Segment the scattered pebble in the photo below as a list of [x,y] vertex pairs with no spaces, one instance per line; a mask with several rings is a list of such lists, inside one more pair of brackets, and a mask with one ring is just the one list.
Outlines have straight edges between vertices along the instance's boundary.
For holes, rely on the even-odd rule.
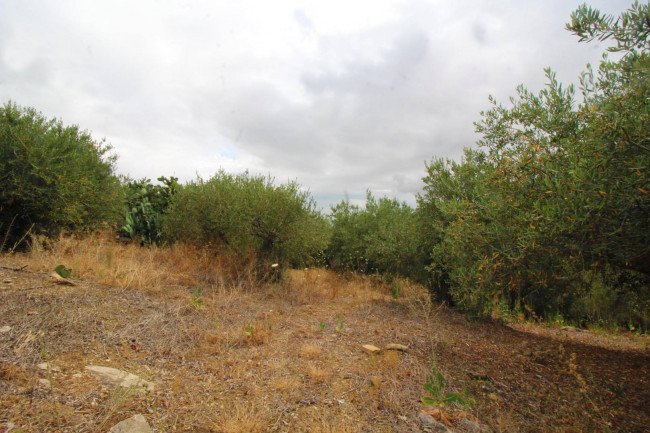
[[61,371],[59,367],[53,366],[46,362],[41,363],[37,364],[37,367],[42,370],[48,370],[48,369],[55,372],[59,372]]
[[399,344],[389,344],[385,346],[386,350],[396,350],[406,352],[408,352],[409,349],[408,346],[403,345]]
[[148,424],[146,420],[142,415],[139,414],[132,417],[122,421],[112,427],[109,431],[109,433],[153,433],[153,431]]
[[126,388],[134,387],[149,391],[153,391],[155,387],[154,384],[135,375],[124,371],[109,367],[99,366],[87,366],[85,369],[103,381]]
[[362,347],[364,351],[372,355],[373,354],[377,354],[381,352],[381,349],[373,345],[367,344]]

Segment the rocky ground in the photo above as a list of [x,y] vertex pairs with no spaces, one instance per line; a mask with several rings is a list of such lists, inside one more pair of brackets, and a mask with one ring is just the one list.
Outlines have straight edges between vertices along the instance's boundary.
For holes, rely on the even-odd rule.
[[[338,276],[323,270],[290,271],[286,282],[256,290],[211,285],[176,285],[148,290],[104,285],[89,277],[59,281],[31,263],[28,256],[0,256],[0,432],[104,432],[128,418],[146,422],[154,432],[416,432],[430,431],[577,432],[641,432],[650,430],[650,351],[647,337],[526,324],[514,325],[472,320],[446,307],[432,304],[420,289],[407,287],[398,300],[368,279]],[[421,402],[433,363],[446,380],[446,393],[467,391],[475,406],[427,406]],[[95,367],[110,367],[124,373],[116,381],[98,374]],[[407,346],[401,350],[385,350],[390,343]],[[374,345],[381,350],[373,354],[364,345]],[[133,381],[125,384],[126,373]]]

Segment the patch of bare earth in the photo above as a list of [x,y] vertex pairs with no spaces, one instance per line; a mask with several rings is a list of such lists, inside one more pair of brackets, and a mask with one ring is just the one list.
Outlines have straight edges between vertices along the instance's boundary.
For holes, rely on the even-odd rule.
[[[156,432],[422,432],[417,414],[428,407],[421,403],[434,355],[451,391],[469,389],[477,404],[465,415],[494,430],[508,432],[647,431],[650,421],[649,353],[647,340],[615,339],[591,333],[526,325],[518,328],[484,321],[470,321],[452,310],[429,303],[425,294],[415,287],[397,301],[380,287],[358,277],[345,278],[323,270],[290,271],[287,283],[257,288],[230,287],[213,279],[212,283],[158,284],[155,289],[101,285],[89,273],[71,280],[77,285],[59,285],[29,256],[1,256],[0,262],[0,427],[11,425],[15,431],[46,432],[106,432],[112,425],[139,412]],[[113,367],[133,373],[155,384],[155,391],[144,393],[103,385],[84,370],[88,364]],[[383,348],[392,342],[409,346],[409,352],[383,350],[379,355],[369,355],[361,349],[365,343]],[[449,414],[463,411],[456,407],[444,407]],[[45,370],[37,365],[47,361]]]

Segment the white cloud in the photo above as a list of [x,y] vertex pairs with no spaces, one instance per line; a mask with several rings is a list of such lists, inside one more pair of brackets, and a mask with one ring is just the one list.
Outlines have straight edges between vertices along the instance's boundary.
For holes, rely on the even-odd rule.
[[[243,1],[237,2],[189,1],[96,1],[92,2],[25,0],[0,4],[0,99],[32,107],[92,131],[96,138],[106,137],[120,154],[119,171],[137,178],[176,175],[187,181],[197,174],[208,176],[220,168],[274,175],[279,182],[294,178],[311,191],[324,207],[347,196],[354,200],[364,199],[366,187],[413,203],[424,169],[424,161],[436,156],[459,157],[463,147],[475,143],[473,123],[487,106],[489,93],[505,102],[520,82],[535,90],[544,85],[543,67],[553,66],[562,82],[575,81],[587,61],[597,62],[603,46],[581,44],[563,28],[570,14],[582,1],[421,1]],[[590,3],[613,14],[627,7],[629,2],[600,0]]]

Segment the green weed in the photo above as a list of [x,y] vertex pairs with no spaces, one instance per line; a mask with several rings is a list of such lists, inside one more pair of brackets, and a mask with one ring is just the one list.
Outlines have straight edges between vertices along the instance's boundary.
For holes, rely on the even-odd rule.
[[202,294],[202,289],[198,287],[197,287],[192,294],[192,298],[191,296],[190,301],[197,309],[199,309],[203,307],[203,300],[201,296]]
[[344,324],[342,319],[340,315],[338,314],[337,313],[336,320],[337,324],[335,328],[336,331],[340,333],[342,332],[344,328]]
[[429,395],[421,398],[422,402],[428,405],[436,405],[442,407],[448,404],[455,403],[465,408],[470,407],[475,405],[475,400],[470,397],[469,389],[465,389],[463,394],[454,392],[450,393],[446,392],[446,381],[443,375],[438,369],[434,359],[429,381],[424,384],[424,388],[428,391]]

